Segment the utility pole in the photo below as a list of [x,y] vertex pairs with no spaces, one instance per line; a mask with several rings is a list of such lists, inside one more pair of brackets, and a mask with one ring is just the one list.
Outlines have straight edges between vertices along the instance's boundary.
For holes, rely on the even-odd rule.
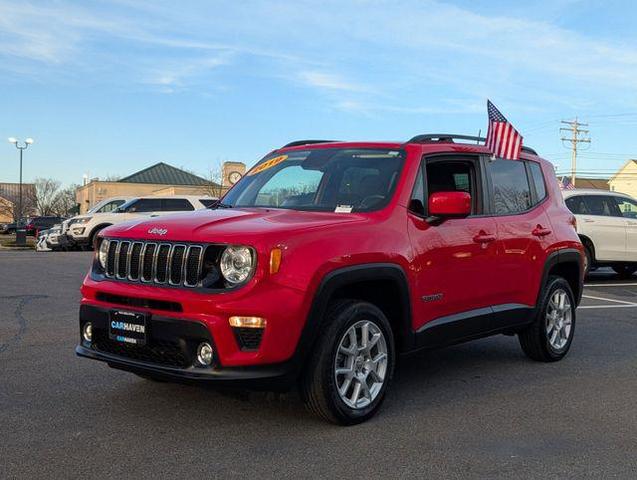
[[589,135],[589,130],[582,129],[579,127],[585,127],[589,124],[579,123],[577,117],[572,121],[561,121],[562,124],[568,125],[568,127],[559,128],[561,132],[570,132],[571,134],[570,138],[566,137],[561,138],[562,141],[570,142],[572,151],[571,172],[571,183],[575,188],[576,176],[576,167],[578,143],[589,143],[591,142],[590,138],[581,138],[580,135]]

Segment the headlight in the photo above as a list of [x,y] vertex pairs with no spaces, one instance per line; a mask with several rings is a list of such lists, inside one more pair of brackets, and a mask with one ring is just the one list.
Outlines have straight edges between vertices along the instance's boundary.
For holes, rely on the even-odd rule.
[[99,263],[102,268],[102,269],[106,270],[108,251],[109,241],[107,240],[102,240],[99,246],[98,253],[98,259]]
[[93,217],[82,217],[84,218],[79,218],[71,221],[71,223],[75,223],[80,224],[88,223],[92,218]]
[[246,247],[236,246],[229,246],[224,251],[221,257],[220,266],[221,272],[226,281],[232,284],[237,284],[245,282],[253,272],[254,262],[252,250]]

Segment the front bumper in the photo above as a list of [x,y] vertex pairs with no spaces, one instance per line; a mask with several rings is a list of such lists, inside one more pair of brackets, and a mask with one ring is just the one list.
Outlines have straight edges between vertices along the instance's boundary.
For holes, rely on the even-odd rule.
[[[188,320],[172,318],[153,314],[148,319],[147,345],[142,346],[122,344],[108,338],[108,325],[112,308],[105,308],[92,305],[82,305],[80,309],[80,333],[88,320],[92,323],[93,333],[93,341],[89,343],[80,337],[80,343],[75,350],[77,355],[105,362],[111,367],[141,374],[145,374],[176,381],[191,383],[209,382],[273,390],[287,390],[293,385],[298,373],[290,361],[277,364],[237,367],[228,367],[221,364],[214,341],[204,323]],[[196,365],[196,348],[203,341],[210,343],[215,351],[214,363],[209,368]]]

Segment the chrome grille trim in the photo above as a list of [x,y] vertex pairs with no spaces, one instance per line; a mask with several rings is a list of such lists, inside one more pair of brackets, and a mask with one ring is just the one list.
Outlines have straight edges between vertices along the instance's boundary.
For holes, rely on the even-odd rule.
[[[192,288],[201,286],[202,280],[203,262],[206,250],[206,245],[162,242],[147,242],[135,240],[128,240],[106,239],[109,243],[107,253],[107,267],[112,265],[113,269],[107,268],[103,273],[108,279],[123,280],[138,283],[177,286]],[[145,271],[151,275],[145,275]],[[135,263],[136,268],[132,268]],[[193,284],[192,280],[197,280]]]

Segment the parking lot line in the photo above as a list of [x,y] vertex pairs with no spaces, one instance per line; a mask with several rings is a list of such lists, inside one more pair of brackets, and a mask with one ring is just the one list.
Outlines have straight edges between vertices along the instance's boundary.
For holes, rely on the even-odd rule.
[[637,303],[633,302],[629,302],[627,301],[608,298],[595,296],[587,295],[582,295],[582,299],[583,298],[598,300],[617,303],[629,305],[633,306],[637,306]]
[[637,303],[635,304],[631,304],[627,305],[623,304],[615,305],[599,305],[581,306],[577,307],[578,310],[583,309],[600,309],[621,308],[637,308]]
[[584,287],[594,288],[599,287],[616,287],[633,286],[637,286],[637,283],[608,283],[606,284],[584,284]]

